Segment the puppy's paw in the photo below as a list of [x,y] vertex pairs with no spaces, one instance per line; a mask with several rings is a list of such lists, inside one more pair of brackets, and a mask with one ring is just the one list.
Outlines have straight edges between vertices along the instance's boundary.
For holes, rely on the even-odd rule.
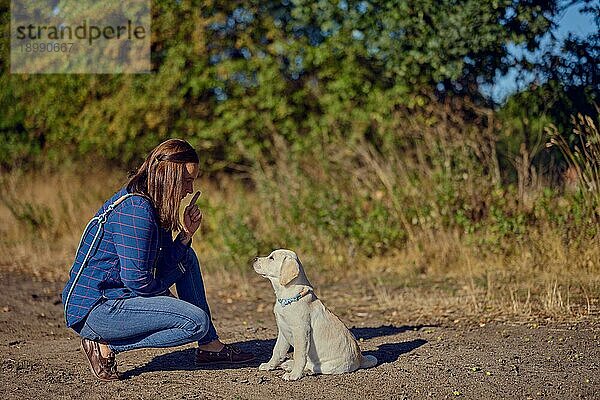
[[294,362],[294,360],[290,359],[291,360],[287,360],[280,365],[280,367],[284,370],[288,372],[291,372],[293,368]]
[[294,381],[300,379],[302,375],[302,373],[300,373],[286,372],[282,377],[283,380],[288,381]]
[[261,363],[258,368],[259,370],[264,371],[269,371],[273,370],[278,367],[276,366],[271,364],[267,362],[268,363]]

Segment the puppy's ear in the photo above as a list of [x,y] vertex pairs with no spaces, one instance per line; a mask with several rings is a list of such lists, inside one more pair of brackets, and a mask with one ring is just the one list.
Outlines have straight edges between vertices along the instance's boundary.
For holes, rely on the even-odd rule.
[[288,284],[293,280],[299,275],[299,265],[296,260],[290,257],[285,257],[282,263],[280,274],[279,281],[282,286],[286,286]]

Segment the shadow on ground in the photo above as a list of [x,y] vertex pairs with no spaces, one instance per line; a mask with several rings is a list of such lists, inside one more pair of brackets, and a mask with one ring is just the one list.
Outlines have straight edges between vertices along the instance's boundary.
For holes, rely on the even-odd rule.
[[[266,340],[252,340],[236,343],[241,350],[252,352],[258,356],[250,362],[242,364],[226,364],[209,367],[205,366],[196,366],[194,362],[195,348],[190,348],[176,351],[154,357],[150,362],[123,373],[123,378],[128,379],[148,372],[184,370],[189,371],[205,369],[233,369],[253,367],[257,368],[262,362],[268,361],[275,343],[274,339]],[[368,351],[363,353],[373,355],[378,359],[378,365],[395,361],[403,354],[410,352],[426,343],[426,340],[419,339],[406,342],[388,343],[380,345],[376,351]],[[367,327],[350,329],[355,337],[366,339],[394,335],[420,329],[424,326],[403,326],[397,327],[389,325],[373,328]]]
[[275,344],[274,338],[267,340],[251,340],[234,344],[241,349],[254,353],[257,357],[253,360],[247,363],[241,364],[226,364],[211,366],[197,366],[194,361],[195,357],[195,348],[189,348],[175,351],[157,356],[145,365],[137,367],[129,371],[123,372],[123,378],[126,379],[149,372],[164,371],[187,371],[213,369],[233,369],[253,367],[257,367],[263,362],[267,361],[270,357],[271,351]]
[[427,341],[423,339],[417,339],[412,341],[393,343],[387,343],[382,345],[378,347],[378,350],[374,351],[366,351],[362,354],[368,355],[372,355],[376,357],[378,361],[378,365],[394,362],[398,360],[401,355],[408,353],[423,345],[427,343]]
[[377,337],[390,336],[406,332],[407,331],[417,331],[423,328],[430,327],[437,327],[434,325],[419,325],[411,326],[407,325],[398,327],[391,325],[381,326],[376,328],[370,327],[363,327],[359,328],[355,327],[350,329],[353,335],[358,339],[362,339],[366,340],[371,339]]

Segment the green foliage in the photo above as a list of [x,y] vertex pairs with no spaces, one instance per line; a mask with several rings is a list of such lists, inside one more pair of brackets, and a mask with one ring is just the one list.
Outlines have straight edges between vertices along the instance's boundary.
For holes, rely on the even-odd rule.
[[[570,132],[562,122],[577,106],[586,111],[597,98],[597,64],[584,62],[597,59],[597,39],[566,42],[570,55],[579,55],[576,63],[548,57],[544,71],[559,71],[544,82],[512,97],[497,113],[482,107],[478,84],[492,81],[497,72],[506,72],[513,64],[506,59],[509,43],[535,50],[560,11],[557,1],[470,0],[366,1],[286,1],[282,2],[210,1],[153,1],[153,73],[144,75],[12,75],[8,73],[9,1],[0,0],[0,69],[0,169],[33,168],[41,164],[58,166],[70,160],[102,159],[118,167],[133,166],[163,139],[178,137],[189,140],[200,153],[203,171],[243,172],[256,186],[260,215],[246,209],[205,203],[220,225],[206,227],[215,248],[225,249],[222,264],[232,265],[274,247],[298,247],[347,258],[357,252],[374,257],[394,250],[421,233],[454,230],[471,237],[481,236],[493,247],[505,238],[524,236],[537,219],[568,226],[587,220],[594,209],[584,195],[574,195],[567,208],[558,206],[554,188],[525,205],[522,188],[504,187],[497,177],[510,175],[516,159],[524,144],[529,156],[551,162],[553,154],[543,152],[544,127],[552,121],[561,132]],[[44,211],[18,206],[12,213],[31,225],[47,223]]]
[[[594,119],[598,117],[598,103],[600,99],[600,18],[600,5],[591,5],[592,1],[586,0],[577,3],[585,5],[580,10],[592,16],[595,27],[587,37],[580,37],[570,33],[560,45],[560,52],[550,49],[538,56],[534,64],[525,57],[516,62],[522,66],[525,73],[531,75],[531,69],[535,71],[535,81],[525,90],[511,96],[499,110],[498,116],[503,126],[502,135],[499,139],[499,152],[505,156],[505,160],[514,162],[524,150],[528,152],[531,163],[540,171],[557,168],[557,164],[569,163],[564,152],[559,152],[554,148],[546,149],[542,148],[547,139],[544,129],[551,124],[566,135],[566,139],[571,147],[578,139],[571,132],[578,126],[572,119],[572,115],[580,113]],[[506,164],[502,168],[510,174],[512,165]]]
[[[274,159],[274,138],[280,136],[290,143],[294,152],[302,152],[341,137],[355,142],[366,138],[379,147],[392,145],[396,139],[388,121],[400,107],[422,107],[428,100],[421,95],[442,83],[445,93],[456,92],[478,97],[476,81],[492,79],[496,70],[505,70],[506,45],[511,41],[533,47],[550,26],[557,11],[556,2],[517,2],[506,0],[420,1],[262,2],[189,1],[173,2],[155,0],[152,4],[153,22],[152,75],[10,75],[7,62],[2,62],[0,80],[0,167],[27,166],[34,162],[58,165],[68,159],[103,158],[116,165],[136,165],[149,149],[170,136],[188,139],[202,154],[204,169],[245,168],[260,158]],[[8,60],[8,0],[3,0],[0,6],[3,35],[1,41],[2,60]]]

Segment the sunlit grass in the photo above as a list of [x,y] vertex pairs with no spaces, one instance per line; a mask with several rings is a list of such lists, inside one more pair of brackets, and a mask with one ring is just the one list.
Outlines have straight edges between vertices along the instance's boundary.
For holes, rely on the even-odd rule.
[[[282,144],[276,162],[257,166],[241,179],[228,175],[199,179],[195,186],[203,192],[199,202],[204,213],[203,224],[193,243],[206,273],[221,285],[235,285],[250,297],[255,276],[250,271],[250,259],[282,246],[297,251],[312,280],[327,295],[329,289],[345,285],[370,299],[368,303],[391,315],[491,318],[522,317],[574,318],[598,314],[600,293],[600,250],[597,224],[592,224],[594,193],[583,199],[579,195],[546,186],[529,188],[527,208],[517,202],[516,190],[509,185],[501,186],[485,175],[481,160],[477,158],[472,146],[463,146],[457,131],[443,136],[424,130],[421,138],[403,152],[374,148],[362,143],[332,143],[310,154],[294,154]],[[58,281],[65,281],[82,229],[101,204],[125,183],[125,173],[104,168],[79,168],[54,173],[26,174],[15,171],[2,175],[0,183],[0,269]]]

